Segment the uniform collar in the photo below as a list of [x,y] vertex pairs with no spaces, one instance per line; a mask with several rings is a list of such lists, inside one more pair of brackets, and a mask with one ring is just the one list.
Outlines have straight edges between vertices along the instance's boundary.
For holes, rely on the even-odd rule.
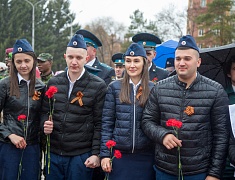
[[95,57],[94,59],[90,61],[87,63],[86,64],[86,65],[93,66],[94,63],[96,59]]
[[18,73],[17,73],[19,85],[22,80],[28,83],[27,84],[31,83],[30,82],[30,80],[26,80]]
[[152,61],[149,67],[148,66],[148,70],[149,72],[153,64]]
[[76,80],[76,81],[73,82],[71,81],[69,75],[67,70],[67,77],[70,83],[74,83],[75,82],[81,78],[85,72],[85,68],[83,66],[83,69],[80,75]]

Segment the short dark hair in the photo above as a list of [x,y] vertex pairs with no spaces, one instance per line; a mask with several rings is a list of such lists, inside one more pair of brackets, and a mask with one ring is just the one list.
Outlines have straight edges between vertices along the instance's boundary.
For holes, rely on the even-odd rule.
[[227,62],[225,68],[226,74],[230,74],[232,63],[235,63],[235,55],[231,56],[229,60]]

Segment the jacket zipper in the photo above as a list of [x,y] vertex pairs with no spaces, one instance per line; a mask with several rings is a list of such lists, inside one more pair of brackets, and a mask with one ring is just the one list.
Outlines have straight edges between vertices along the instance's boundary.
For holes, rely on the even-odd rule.
[[29,84],[27,81],[27,111],[26,124],[26,131],[25,142],[27,140],[28,128],[28,127],[29,121],[28,123],[29,119],[29,107],[30,109],[29,105],[30,107],[29,96]]
[[134,98],[134,116],[133,129],[133,142],[132,153],[134,153],[135,141],[135,126],[136,112],[135,114],[136,108],[135,104],[136,102],[136,97],[135,99],[136,95],[136,91],[137,87],[136,89],[134,85],[133,84]]

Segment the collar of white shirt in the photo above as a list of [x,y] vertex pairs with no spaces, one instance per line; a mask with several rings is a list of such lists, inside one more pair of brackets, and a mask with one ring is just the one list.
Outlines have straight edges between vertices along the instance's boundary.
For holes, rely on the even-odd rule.
[[27,86],[28,84],[29,86],[30,80],[25,80],[18,72],[17,74],[19,83],[19,85],[22,80],[27,82]]
[[96,59],[95,57],[93,60],[89,61],[86,65],[92,66],[94,63]]

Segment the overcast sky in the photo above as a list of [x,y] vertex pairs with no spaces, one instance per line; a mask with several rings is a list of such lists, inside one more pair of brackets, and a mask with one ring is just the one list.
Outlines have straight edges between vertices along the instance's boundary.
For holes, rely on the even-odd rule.
[[115,21],[124,23],[124,25],[129,26],[130,24],[130,20],[129,16],[133,14],[134,11],[138,9],[142,12],[144,12],[144,18],[150,20],[155,20],[154,15],[156,14],[164,8],[169,6],[169,4],[174,4],[177,8],[181,9],[185,9],[187,6],[188,0],[81,0],[70,0],[71,4],[71,8],[72,12],[76,13],[76,17],[75,22],[77,22],[83,26],[81,27],[83,27],[91,21],[101,17],[112,17]]

